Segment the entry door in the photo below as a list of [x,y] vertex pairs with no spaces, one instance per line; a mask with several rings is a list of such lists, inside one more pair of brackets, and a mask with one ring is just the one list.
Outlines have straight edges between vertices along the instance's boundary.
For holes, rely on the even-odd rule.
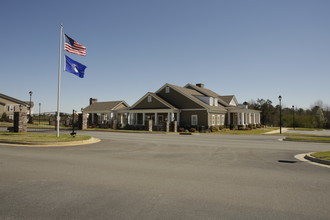
[[158,123],[163,123],[164,121],[164,119],[163,115],[158,115]]

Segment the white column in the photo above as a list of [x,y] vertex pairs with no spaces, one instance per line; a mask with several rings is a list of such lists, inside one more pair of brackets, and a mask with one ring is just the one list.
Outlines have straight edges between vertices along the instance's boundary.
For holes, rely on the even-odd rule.
[[143,123],[141,124],[145,125],[145,113],[143,113]]
[[154,116],[155,116],[155,123],[154,121],[155,125],[158,125],[158,113],[156,112]]
[[242,112],[241,115],[241,125],[244,125],[244,112]]
[[179,127],[180,117],[180,112],[177,112],[177,118],[176,116],[177,120],[177,124]]
[[167,117],[167,121],[171,122],[170,121],[171,119],[170,115],[170,112],[168,112]]
[[228,124],[227,125],[229,126],[231,122],[230,119],[230,112],[227,113],[228,117],[227,115],[228,119],[227,122]]
[[112,121],[111,112],[107,113],[107,119],[109,123]]

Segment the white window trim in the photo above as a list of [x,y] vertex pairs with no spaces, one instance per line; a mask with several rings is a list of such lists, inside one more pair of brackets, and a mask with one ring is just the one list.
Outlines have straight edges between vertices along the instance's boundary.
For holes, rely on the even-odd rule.
[[214,98],[214,106],[218,106],[218,98]]
[[191,125],[193,126],[197,126],[198,124],[198,115],[191,115]]
[[8,112],[14,112],[15,110],[15,109],[14,105],[9,105],[8,108]]
[[217,115],[217,125],[221,125],[221,115]]
[[147,100],[148,102],[152,102],[152,96],[148,96]]
[[215,115],[212,115],[212,125],[215,125]]
[[170,93],[170,87],[165,87],[165,93]]

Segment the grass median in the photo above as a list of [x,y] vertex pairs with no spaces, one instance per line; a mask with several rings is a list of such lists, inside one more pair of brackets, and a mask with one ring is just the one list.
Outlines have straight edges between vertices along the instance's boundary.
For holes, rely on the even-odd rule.
[[326,151],[328,152],[319,152],[311,154],[312,156],[317,158],[325,160],[329,160],[330,162],[330,151]]
[[304,141],[319,142],[326,142],[326,143],[330,142],[330,137],[326,137],[310,136],[288,136],[287,135],[286,140],[300,141]]
[[87,140],[91,138],[90,136],[82,135],[77,135],[74,137],[68,134],[61,134],[58,138],[55,134],[43,133],[18,133],[0,132],[0,143],[1,141],[17,143],[22,142],[40,143],[55,142],[65,142],[78,141]]

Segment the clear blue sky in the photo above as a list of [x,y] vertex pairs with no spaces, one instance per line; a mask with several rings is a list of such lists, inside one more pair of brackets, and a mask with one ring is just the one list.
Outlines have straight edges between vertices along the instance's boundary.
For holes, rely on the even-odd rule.
[[183,86],[189,83],[204,83],[206,87],[222,95],[236,95],[239,102],[254,100],[258,98],[269,99],[276,105],[280,94],[283,98],[282,103],[289,108],[293,105],[303,108],[308,108],[319,99],[330,105],[330,0],[325,0],[95,0],[91,1],[75,0],[66,1],[24,0],[2,0],[0,8],[0,69],[1,93],[23,100],[29,100],[29,90],[33,91],[33,102],[42,104],[42,111],[56,111],[57,91],[57,77],[59,37],[59,24],[63,23],[65,33],[87,47],[87,57],[67,53],[71,58],[87,66],[85,78],[81,79],[71,73],[63,72],[61,83],[61,111],[67,112],[87,106],[90,97],[96,98],[100,101],[123,100],[132,105],[147,92],[153,92],[166,83]]

